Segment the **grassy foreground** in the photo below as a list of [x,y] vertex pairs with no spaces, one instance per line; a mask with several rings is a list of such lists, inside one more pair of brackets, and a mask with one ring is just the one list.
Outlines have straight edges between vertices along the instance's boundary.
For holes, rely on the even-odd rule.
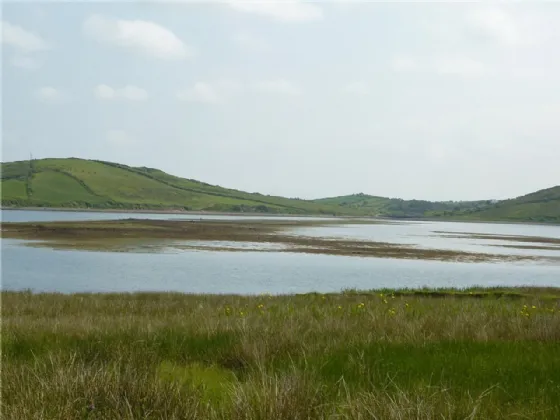
[[544,289],[508,289],[348,292],[327,295],[255,296],[160,294],[34,294],[27,292],[2,292],[2,419],[146,419],[443,419],[499,419],[503,418],[560,419],[560,289]]

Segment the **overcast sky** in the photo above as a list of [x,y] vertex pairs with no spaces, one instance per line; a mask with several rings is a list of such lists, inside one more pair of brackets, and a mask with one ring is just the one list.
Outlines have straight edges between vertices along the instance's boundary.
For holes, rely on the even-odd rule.
[[2,161],[21,160],[30,157],[70,157],[93,158],[158,168],[176,175],[253,192],[307,198],[355,193],[422,199],[480,199],[513,197],[560,183],[560,2],[474,3],[407,3],[299,2],[251,3],[235,1],[227,2],[165,3],[116,2],[72,4],[68,3],[26,2],[4,4],[2,20]]

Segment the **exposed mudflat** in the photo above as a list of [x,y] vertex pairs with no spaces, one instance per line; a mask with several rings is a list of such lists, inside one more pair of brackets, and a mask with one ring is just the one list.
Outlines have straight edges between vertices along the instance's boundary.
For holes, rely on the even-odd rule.
[[[528,261],[543,259],[535,256],[492,254],[452,250],[423,248],[410,245],[362,240],[312,237],[293,234],[296,228],[334,225],[395,223],[363,219],[322,221],[312,220],[259,220],[243,221],[205,220],[161,220],[127,219],[112,221],[21,223],[6,223],[2,225],[2,237],[29,240],[28,245],[58,248],[97,251],[148,252],[158,252],[164,249],[194,249],[235,252],[244,251],[305,253],[350,256],[470,262],[509,261]],[[484,235],[458,232],[443,236],[488,239],[500,239],[524,242],[560,243],[556,238],[511,237],[500,235]]]
[[[493,240],[517,242],[531,243],[552,244],[560,245],[560,239],[557,238],[532,236],[516,235],[482,234],[481,233],[459,232],[433,231],[440,236],[445,238],[466,239]],[[538,249],[536,248],[524,248],[527,249]]]

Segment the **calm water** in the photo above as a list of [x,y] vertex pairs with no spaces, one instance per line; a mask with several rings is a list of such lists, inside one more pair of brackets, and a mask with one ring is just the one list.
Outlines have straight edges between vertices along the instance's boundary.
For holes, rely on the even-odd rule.
[[[171,248],[161,253],[133,253],[68,251],[26,247],[18,240],[2,240],[2,288],[6,290],[31,289],[35,291],[77,292],[88,291],[102,292],[121,291],[177,291],[193,293],[290,293],[339,291],[346,288],[369,289],[383,287],[444,287],[537,285],[542,286],[560,286],[560,264],[551,260],[527,263],[459,263],[368,258],[269,252],[251,252],[251,248],[260,244],[244,244],[245,252],[181,251]],[[479,252],[539,255],[560,257],[560,250],[522,250],[489,246],[513,242],[442,238],[435,231],[485,233],[560,238],[560,226],[457,223],[414,223],[340,226],[302,229],[293,233],[298,234],[354,238],[410,244],[424,247],[473,250]],[[146,214],[53,212],[47,211],[6,211],[1,213],[4,221],[91,220],[137,217],[148,218],[223,218],[216,216]],[[242,216],[226,216],[232,221]]]
[[[354,225],[318,227],[298,229],[295,233],[310,236],[368,240],[418,246],[423,248],[444,249],[482,253],[509,255],[524,255],[560,257],[560,246],[546,243],[534,243],[489,239],[483,240],[466,237],[462,238],[453,237],[460,233],[513,236],[527,236],[560,239],[560,226],[553,225],[510,224],[488,223],[432,222],[408,222],[402,223],[367,225]],[[541,246],[558,248],[553,250],[519,249],[504,246],[504,245],[527,246]]]
[[331,220],[334,218],[322,217],[275,216],[248,216],[226,215],[204,214],[174,214],[152,213],[100,212],[57,211],[39,210],[34,211],[12,210],[5,210],[1,212],[3,222],[22,222],[63,221],[104,220],[109,220],[126,219],[131,218],[164,220],[168,219],[185,220],[197,220],[201,219],[208,220],[282,220],[288,218],[291,220]]

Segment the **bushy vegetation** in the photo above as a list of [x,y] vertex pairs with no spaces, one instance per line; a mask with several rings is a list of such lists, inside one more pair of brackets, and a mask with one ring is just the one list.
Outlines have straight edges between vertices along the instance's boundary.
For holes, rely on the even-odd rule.
[[514,289],[474,290],[410,290],[276,296],[187,295],[168,293],[104,294],[34,294],[26,292],[2,292],[2,419],[114,418],[221,419],[496,419],[511,418],[560,419],[560,289]]

